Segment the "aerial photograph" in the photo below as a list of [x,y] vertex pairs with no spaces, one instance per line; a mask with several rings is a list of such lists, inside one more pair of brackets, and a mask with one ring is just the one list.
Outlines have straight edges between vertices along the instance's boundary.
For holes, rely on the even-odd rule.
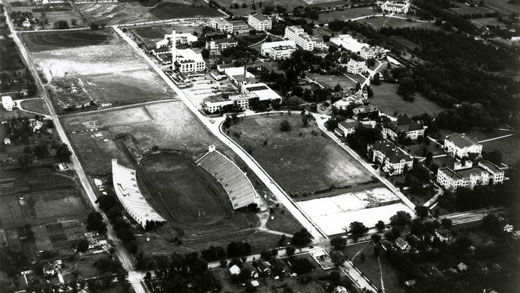
[[520,0],[0,0],[0,293],[207,293],[211,292],[316,293],[520,293]]

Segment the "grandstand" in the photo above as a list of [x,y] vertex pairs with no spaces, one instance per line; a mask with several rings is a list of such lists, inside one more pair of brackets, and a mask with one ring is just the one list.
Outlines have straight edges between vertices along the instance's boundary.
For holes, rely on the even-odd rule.
[[196,162],[198,165],[212,175],[223,187],[228,195],[229,198],[234,209],[239,209],[255,202],[256,192],[249,180],[236,164],[235,164],[228,158],[216,150],[214,146],[210,146],[208,152],[198,160]]
[[118,198],[123,206],[130,216],[144,228],[146,227],[147,222],[166,222],[148,203],[139,190],[136,179],[136,171],[118,164],[116,159],[112,159],[112,171],[114,188]]

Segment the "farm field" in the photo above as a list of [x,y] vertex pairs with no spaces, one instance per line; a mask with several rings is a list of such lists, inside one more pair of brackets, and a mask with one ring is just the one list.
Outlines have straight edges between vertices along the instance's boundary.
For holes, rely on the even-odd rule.
[[376,17],[372,18],[369,18],[356,21],[362,23],[363,23],[368,25],[377,30],[383,27],[406,28],[410,28],[433,29],[439,29],[433,23],[423,22],[410,21],[402,19],[397,18],[381,17]]
[[431,115],[435,115],[443,110],[443,108],[421,96],[418,92],[415,95],[415,100],[412,102],[407,102],[400,96],[397,93],[398,84],[394,84],[383,82],[379,86],[373,85],[371,87],[374,93],[373,97],[370,98],[370,102],[378,107],[384,113],[391,116],[396,116],[400,114],[406,114],[409,116],[413,116],[427,113]]
[[485,6],[486,6],[496,11],[502,15],[509,15],[512,13],[518,13],[520,10],[520,6],[516,5],[517,6],[507,3],[510,1],[506,0],[484,0]]
[[[143,59],[139,56],[111,30],[105,30],[101,32],[79,31],[54,33],[46,33],[24,34],[24,40],[32,51],[31,56],[44,76],[46,80],[51,81],[48,87],[54,102],[60,112],[70,109],[77,109],[92,105],[118,106],[172,98],[175,94],[150,67]],[[86,37],[77,47],[71,47],[67,44],[74,40]]]
[[328,75],[312,74],[308,74],[309,78],[313,79],[319,83],[324,86],[333,89],[338,83],[345,90],[351,88],[355,88],[356,84],[353,80],[343,75]]
[[[294,196],[304,193],[313,193],[334,188],[343,188],[363,184],[374,180],[365,169],[332,141],[321,135],[321,130],[311,121],[307,127],[303,127],[301,115],[270,115],[249,117],[232,126],[229,130],[231,136],[256,159],[259,164],[290,194]],[[284,120],[288,120],[292,127],[292,131],[284,132],[280,131],[280,123]]]

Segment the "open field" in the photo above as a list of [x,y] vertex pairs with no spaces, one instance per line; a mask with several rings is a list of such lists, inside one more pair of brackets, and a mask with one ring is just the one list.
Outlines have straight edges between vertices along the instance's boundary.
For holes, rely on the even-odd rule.
[[49,111],[46,104],[43,99],[29,99],[21,102],[20,105],[22,109],[26,110],[40,113],[45,114],[49,114]]
[[434,29],[438,29],[438,27],[433,24],[433,22],[429,23],[404,20],[404,19],[393,18],[385,17],[376,17],[372,18],[363,19],[356,22],[358,22],[366,24],[377,30],[383,27],[406,28]]
[[449,10],[463,16],[475,14],[482,14],[493,13],[494,11],[486,7],[480,6],[482,7],[470,7],[462,3],[455,2],[451,2],[451,4],[457,6],[456,8],[449,8]]
[[[95,174],[102,174],[111,170],[111,159],[116,158],[124,164],[129,159],[124,159],[124,155],[118,148],[114,139],[117,134],[131,134],[137,143],[138,148],[145,152],[150,150],[155,145],[162,149],[175,149],[184,150],[189,153],[200,155],[206,151],[208,146],[212,144],[220,145],[211,135],[208,130],[204,128],[180,101],[164,102],[117,110],[111,110],[94,113],[87,113],[64,117],[63,122],[67,132],[69,132],[73,145],[78,151],[80,158],[88,173]],[[91,132],[91,129],[98,129],[98,132]],[[94,133],[102,133],[97,138]]]
[[503,15],[509,15],[512,13],[518,13],[520,10],[520,6],[517,5],[513,5],[508,3],[510,1],[506,0],[484,0],[485,6],[486,6],[494,10]]
[[163,39],[165,34],[171,34],[173,29],[178,33],[191,33],[196,32],[200,33],[202,26],[195,27],[190,25],[176,24],[171,24],[151,26],[139,27],[131,28],[130,30],[149,46],[154,48],[156,42]]
[[385,188],[375,188],[375,189],[359,191],[335,196],[309,200],[307,201],[299,201],[298,204],[313,221],[328,235],[334,235],[346,232],[344,228],[349,226],[351,222],[358,221],[362,222],[366,227],[374,227],[376,223],[380,220],[388,222],[391,216],[400,210],[413,214],[413,211],[399,201],[398,197]]
[[0,27],[0,34],[6,38],[1,40],[0,41],[0,72],[8,70],[15,70],[19,69],[24,68],[24,64],[23,64],[19,54],[18,49],[16,45],[13,40],[7,37],[7,34],[9,34],[9,30],[5,27]]
[[[175,94],[150,67],[132,49],[110,30],[100,32],[80,31],[51,33],[46,37],[47,33],[24,34],[24,40],[32,51],[31,55],[38,68],[50,83],[48,88],[59,111],[72,108],[78,109],[93,102],[98,105],[117,106],[172,98]],[[82,37],[86,37],[77,47],[69,47],[68,43]]]
[[[322,135],[316,124],[312,120],[307,127],[303,127],[300,115],[266,115],[249,117],[230,127],[230,133],[239,144],[251,153],[260,164],[289,194],[312,193],[319,191],[329,190],[331,187],[338,188],[363,184],[373,180],[372,176],[357,162],[332,141]],[[280,123],[280,122],[287,119],[292,126],[292,131],[284,132],[280,131]]]
[[327,23],[334,20],[341,20],[345,21],[353,18],[370,15],[376,14],[372,7],[363,7],[361,8],[353,8],[342,10],[329,12],[325,13],[321,13],[319,17],[319,23]]
[[505,27],[505,24],[497,20],[497,18],[479,18],[477,19],[471,19],[470,21],[475,25],[480,28],[480,27],[493,26]]
[[218,221],[225,217],[228,212],[232,210],[225,191],[212,176],[196,165],[194,161],[175,154],[168,155],[163,155],[155,156],[144,158],[140,163],[142,172],[138,173],[146,184],[147,188],[160,205],[156,206],[157,210],[162,211],[161,215],[169,215],[171,220],[180,222],[184,224],[191,225],[195,224],[200,225],[210,224]]
[[503,160],[505,163],[513,165],[520,161],[520,134],[516,134],[516,135],[509,137],[492,141],[482,143],[483,145],[483,151],[490,152],[495,150],[499,150],[503,155]]
[[399,114],[406,114],[409,116],[419,115],[425,113],[432,115],[434,115],[442,111],[444,109],[423,97],[418,93],[415,94],[415,100],[412,102],[407,102],[400,96],[397,93],[398,84],[393,84],[384,82],[377,86],[371,86],[374,93],[373,97],[369,101],[373,104],[378,106],[381,111],[392,116],[396,116]]
[[198,7],[166,2],[168,3],[162,3],[153,8],[149,10],[149,13],[156,17],[158,19],[186,18],[195,17],[193,18],[206,17],[216,17],[223,16],[219,11],[213,8],[209,7]]
[[[384,291],[388,292],[397,293],[405,291],[398,272],[393,268],[386,256],[382,254],[379,259],[374,257],[373,252],[373,245],[370,243],[362,243],[350,246],[349,246],[343,251],[350,260],[359,252],[353,263],[377,288],[382,289],[381,282],[382,280],[385,287]],[[365,260],[363,262],[360,256],[362,252],[365,256]],[[379,261],[381,265],[381,269],[380,270]]]
[[108,43],[111,40],[110,35],[110,30],[106,29],[107,30],[99,30],[95,31],[89,30],[83,30],[63,32],[48,32],[26,33],[21,34],[21,37],[25,44],[28,50],[34,52],[48,50],[53,50],[61,48],[67,48],[87,46],[100,45]]
[[327,75],[311,74],[307,74],[308,77],[316,81],[322,85],[324,86],[333,89],[338,83],[345,90],[351,88],[355,88],[356,84],[353,80],[343,75]]

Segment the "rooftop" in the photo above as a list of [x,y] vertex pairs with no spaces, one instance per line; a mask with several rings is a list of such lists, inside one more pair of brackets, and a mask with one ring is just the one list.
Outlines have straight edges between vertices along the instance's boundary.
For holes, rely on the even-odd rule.
[[270,19],[270,18],[262,14],[258,13],[257,14],[253,14],[249,16],[253,17],[259,21],[269,21]]
[[474,145],[478,145],[479,144],[477,139],[475,138],[470,137],[466,136],[463,132],[462,134],[458,133],[453,133],[453,134],[446,136],[445,140],[447,140],[453,142],[457,147],[461,148],[470,147]]
[[413,160],[412,159],[412,158],[397,147],[391,142],[387,140],[380,140],[375,143],[373,149],[374,151],[378,151],[383,153],[388,160],[392,163],[398,163],[402,161],[402,160],[407,161]]

